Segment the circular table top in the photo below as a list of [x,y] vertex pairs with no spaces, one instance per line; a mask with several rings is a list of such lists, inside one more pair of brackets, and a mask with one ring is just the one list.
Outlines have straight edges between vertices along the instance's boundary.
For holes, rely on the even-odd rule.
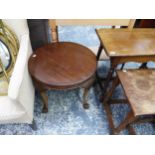
[[92,77],[96,71],[97,64],[96,57],[92,52],[91,50],[81,45],[75,43],[67,42],[59,42],[57,43],[51,43],[37,49],[34,54],[32,54],[29,60],[28,65],[29,71],[32,77],[36,80],[53,88],[61,89],[62,88],[71,88],[82,83],[86,81]]

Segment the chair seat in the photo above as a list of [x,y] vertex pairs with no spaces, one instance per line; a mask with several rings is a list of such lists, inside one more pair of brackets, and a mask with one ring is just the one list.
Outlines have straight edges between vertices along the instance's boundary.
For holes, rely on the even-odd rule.
[[26,114],[24,113],[26,113],[24,109],[21,105],[21,104],[16,103],[18,102],[13,102],[13,100],[12,100],[7,96],[1,96],[0,99],[0,123],[6,122],[11,120],[15,120],[19,118],[20,118]]
[[8,91],[8,84],[5,78],[4,77],[0,79],[0,96],[7,95]]
[[135,116],[146,115],[150,115],[155,114],[155,69],[144,69],[138,70],[138,69],[136,70],[129,70],[117,71],[117,74],[121,84],[124,90],[126,96],[133,111]]

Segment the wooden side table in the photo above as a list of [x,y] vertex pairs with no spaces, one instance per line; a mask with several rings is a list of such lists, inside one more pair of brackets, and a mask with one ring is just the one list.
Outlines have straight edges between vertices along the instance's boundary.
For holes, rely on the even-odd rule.
[[[116,68],[119,64],[123,64],[129,62],[137,62],[144,63],[150,61],[155,61],[155,29],[146,29],[138,28],[134,29],[130,29],[132,30],[126,29],[100,29],[96,30],[96,31],[101,43],[101,45],[98,52],[98,59],[100,55],[103,48],[109,57],[111,66],[106,79],[102,92],[103,92],[102,99],[103,100],[105,92],[106,92],[108,86],[114,72]],[[121,70],[124,67],[122,66]]]
[[[130,70],[132,69],[128,70],[116,71],[117,75],[117,76],[114,81],[113,79],[112,85],[110,89],[106,94],[103,102],[109,123],[109,124],[112,134],[117,134],[122,130],[128,127],[129,133],[132,134],[137,134],[132,126],[133,123],[136,123],[155,122],[155,98],[154,94],[155,90],[155,69],[136,69]],[[128,104],[130,108],[130,110],[127,114],[126,118],[116,127],[114,126],[111,109],[110,108],[110,104],[115,104],[118,103]],[[124,91],[126,99],[113,99],[112,96],[115,89],[119,84],[121,85]]]
[[93,82],[94,82],[97,64],[96,57],[91,50],[81,45],[75,43],[67,42],[56,42],[58,43],[54,43],[48,44],[42,47],[37,49],[34,54],[32,54],[29,60],[28,65],[29,71],[33,79],[36,88],[40,93],[42,97],[44,105],[43,106],[43,112],[47,112],[48,110],[48,100],[46,94],[45,96],[45,91],[47,90],[56,89],[60,90],[67,89],[72,89],[80,87],[84,87],[83,104],[84,108],[88,108],[89,104],[87,103],[86,98],[88,91]]

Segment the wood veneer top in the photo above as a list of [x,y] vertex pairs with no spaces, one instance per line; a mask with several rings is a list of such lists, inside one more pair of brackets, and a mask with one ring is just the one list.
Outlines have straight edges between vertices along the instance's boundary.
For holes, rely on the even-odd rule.
[[137,28],[135,29],[130,29],[132,30],[126,29],[97,29],[96,31],[99,37],[101,42],[104,46],[106,50],[108,56],[112,57],[123,56],[142,56],[155,55],[155,29],[141,29]]
[[92,52],[91,50],[81,45],[75,43],[67,42],[57,42],[59,43],[54,43],[48,44],[36,50],[36,52],[30,57],[29,62],[29,71],[33,78],[40,82],[55,88],[64,87],[71,87],[75,85],[77,85],[87,80],[93,76],[96,70],[97,63],[96,61],[96,57]]
[[136,70],[129,70],[117,71],[117,74],[119,78],[126,95],[133,110],[135,115],[142,115],[155,114],[155,69],[138,69]]

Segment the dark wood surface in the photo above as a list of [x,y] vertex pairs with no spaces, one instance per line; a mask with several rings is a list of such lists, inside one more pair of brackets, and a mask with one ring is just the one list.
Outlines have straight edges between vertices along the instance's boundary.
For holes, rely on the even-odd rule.
[[117,57],[124,56],[122,57],[129,56],[142,56],[155,55],[155,29],[145,29],[141,28],[139,29],[137,28],[129,30],[130,29],[98,29],[97,32],[98,35],[102,44],[103,44],[106,52],[108,56],[113,57]]
[[144,28],[155,28],[155,19],[142,19],[139,21],[139,25],[138,23],[137,27]]
[[142,69],[138,70],[129,70],[117,71],[117,74],[120,81],[127,97],[135,116],[142,115],[148,115],[155,114],[155,94],[154,96],[155,90],[155,69]]
[[48,44],[42,47],[37,49],[34,54],[30,57],[28,65],[29,69],[29,71],[33,79],[34,79],[41,84],[45,85],[52,89],[61,89],[74,88],[92,78],[94,75],[96,71],[97,64],[96,60],[96,56],[92,53],[92,51],[85,47],[81,45],[75,43],[67,42],[57,42],[59,43],[54,43]]

